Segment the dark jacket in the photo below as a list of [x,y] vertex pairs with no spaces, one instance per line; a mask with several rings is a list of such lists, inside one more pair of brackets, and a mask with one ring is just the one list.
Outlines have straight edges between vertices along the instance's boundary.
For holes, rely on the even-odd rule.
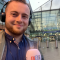
[[[2,31],[0,31],[0,60],[5,60],[7,49],[6,43],[5,40],[5,33],[2,29]],[[38,48],[37,43],[36,41],[33,41],[29,38],[25,37],[28,43],[30,48],[34,48],[32,47],[37,48]],[[41,55],[41,60],[44,60],[42,53]]]

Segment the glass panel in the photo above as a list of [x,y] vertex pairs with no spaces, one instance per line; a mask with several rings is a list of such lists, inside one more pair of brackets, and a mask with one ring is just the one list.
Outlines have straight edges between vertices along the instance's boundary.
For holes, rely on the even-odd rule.
[[41,15],[41,12],[38,12],[37,15]]
[[40,22],[41,21],[41,17],[40,19],[39,17],[37,21]]
[[41,7],[38,7],[38,8],[33,11],[41,11]]
[[36,24],[33,25],[36,26]]
[[52,9],[56,9],[60,8],[60,0],[53,0],[52,5]]
[[0,4],[3,4],[3,2],[4,1],[0,0]]
[[0,5],[0,9],[2,9],[3,5],[1,3]]
[[34,15],[37,15],[37,13],[34,13]]
[[11,1],[9,0],[3,0],[6,2]]
[[51,2],[49,1],[43,5],[42,6],[42,10],[50,10],[50,8]]
[[29,0],[26,0],[27,3],[29,3]]
[[38,30],[41,30],[41,27],[38,27]]

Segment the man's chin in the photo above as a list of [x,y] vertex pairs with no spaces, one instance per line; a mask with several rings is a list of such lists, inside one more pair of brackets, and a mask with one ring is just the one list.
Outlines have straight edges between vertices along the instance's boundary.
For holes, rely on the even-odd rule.
[[12,34],[15,35],[20,35],[24,33],[23,29],[22,31],[20,30],[21,31],[17,30],[18,31],[14,30],[13,30]]
[[14,28],[10,26],[10,27],[6,25],[6,30],[7,30],[9,34],[15,35],[19,36],[17,35],[22,35],[25,31],[27,29],[23,28],[25,29],[21,28],[19,29],[14,27]]

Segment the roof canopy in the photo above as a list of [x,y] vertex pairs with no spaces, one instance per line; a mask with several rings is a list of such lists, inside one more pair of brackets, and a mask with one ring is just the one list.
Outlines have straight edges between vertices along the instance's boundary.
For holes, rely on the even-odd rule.
[[37,11],[49,10],[54,9],[60,9],[60,0],[50,0],[48,1],[42,5],[38,7],[38,8],[34,10],[34,12]]

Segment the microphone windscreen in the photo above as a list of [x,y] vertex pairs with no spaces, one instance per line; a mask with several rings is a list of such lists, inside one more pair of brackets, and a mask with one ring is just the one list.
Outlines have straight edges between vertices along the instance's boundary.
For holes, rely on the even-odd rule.
[[26,54],[26,60],[41,60],[41,55],[38,49],[29,49]]

